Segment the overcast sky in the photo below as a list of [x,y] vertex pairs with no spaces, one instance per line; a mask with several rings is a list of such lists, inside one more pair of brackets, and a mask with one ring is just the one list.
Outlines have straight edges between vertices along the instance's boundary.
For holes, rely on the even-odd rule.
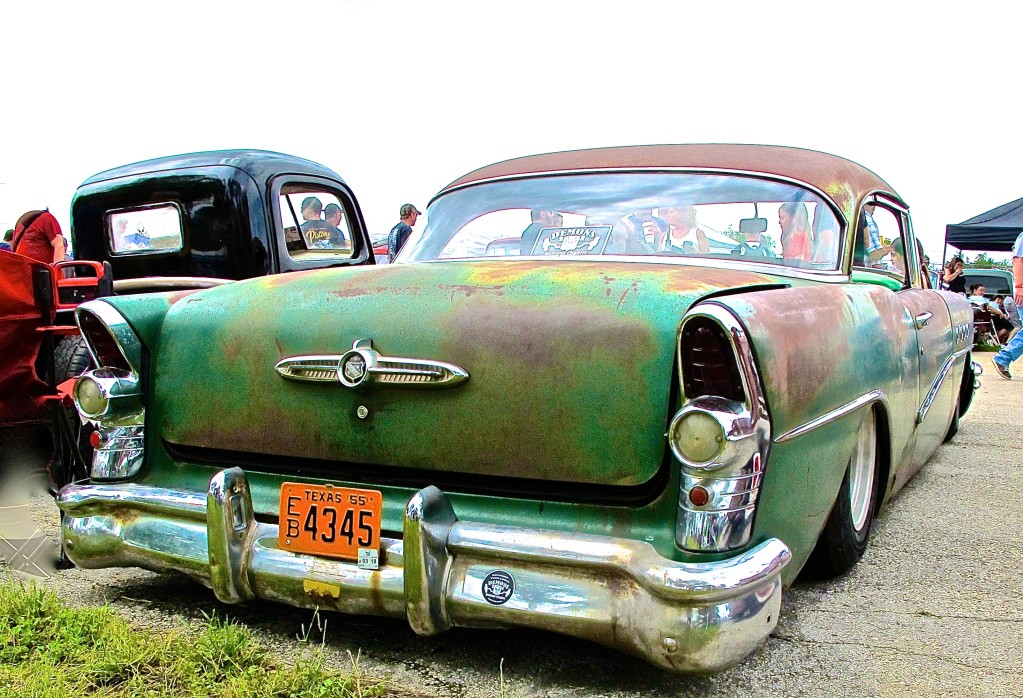
[[406,200],[422,208],[439,188],[474,168],[510,157],[557,150],[629,144],[712,142],[768,143],[823,150],[854,160],[880,174],[910,204],[915,226],[928,252],[939,257],[945,226],[1022,196],[1019,84],[1022,5],[963,2],[954,10],[937,3],[629,2],[349,2],[305,3],[154,2],[57,4],[40,1],[4,4],[0,80],[4,116],[0,126],[0,225],[6,230],[24,210],[49,206],[68,234],[70,201],[80,181],[103,169],[156,156],[225,148],[260,148],[300,155],[333,168],[354,188],[373,235],[389,230]]

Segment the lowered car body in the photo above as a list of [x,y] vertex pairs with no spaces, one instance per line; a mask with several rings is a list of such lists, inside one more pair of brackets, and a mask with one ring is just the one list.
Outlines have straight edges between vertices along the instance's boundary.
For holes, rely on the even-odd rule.
[[[113,298],[82,305],[77,317],[99,367],[76,385],[77,407],[100,433],[90,481],[67,486],[59,496],[66,554],[82,567],[133,566],[186,572],[230,603],[262,598],[337,611],[405,617],[420,635],[453,627],[529,626],[579,636],[621,649],[669,670],[711,672],[741,661],[777,624],[782,590],[808,563],[824,573],[842,574],[864,553],[874,515],[954,432],[972,397],[977,373],[969,357],[972,315],[964,298],[925,288],[907,207],[884,181],[848,160],[809,151],[761,146],[646,146],[542,155],[490,165],[449,185],[430,203],[427,219],[392,265],[293,273],[191,292]],[[503,256],[487,256],[499,241]]]

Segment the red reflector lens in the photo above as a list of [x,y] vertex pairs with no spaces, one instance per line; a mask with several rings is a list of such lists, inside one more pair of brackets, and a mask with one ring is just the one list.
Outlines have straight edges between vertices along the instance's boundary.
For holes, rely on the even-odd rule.
[[90,434],[89,440],[90,444],[94,449],[100,447],[103,441],[99,431],[95,431]]
[[704,506],[709,502],[710,496],[708,490],[701,486],[694,486],[689,492],[689,499],[694,506]]

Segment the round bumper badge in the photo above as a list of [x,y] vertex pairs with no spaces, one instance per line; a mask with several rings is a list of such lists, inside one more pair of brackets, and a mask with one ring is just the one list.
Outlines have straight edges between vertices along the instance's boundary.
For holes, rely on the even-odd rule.
[[482,583],[482,596],[489,603],[493,605],[501,605],[508,601],[514,592],[514,580],[510,574],[502,570],[495,570],[486,575]]
[[367,374],[367,363],[365,358],[359,351],[350,351],[344,355],[339,363],[338,376],[342,384],[348,387],[357,387],[364,381]]

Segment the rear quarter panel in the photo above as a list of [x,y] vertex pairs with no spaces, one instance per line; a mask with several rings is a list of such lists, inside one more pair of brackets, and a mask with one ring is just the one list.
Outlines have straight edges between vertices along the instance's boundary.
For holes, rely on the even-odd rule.
[[785,570],[786,583],[795,578],[815,544],[838,493],[865,409],[856,410],[829,424],[791,440],[777,443],[778,437],[874,390],[881,390],[885,397],[880,407],[884,430],[890,435],[890,465],[883,484],[887,497],[896,473],[912,464],[912,439],[918,392],[917,341],[909,313],[893,292],[881,286],[865,284],[821,285],[763,291],[720,298],[717,302],[730,308],[746,325],[761,373],[772,426],[772,445],[758,507],[754,543],[778,536],[793,549],[793,562]]

